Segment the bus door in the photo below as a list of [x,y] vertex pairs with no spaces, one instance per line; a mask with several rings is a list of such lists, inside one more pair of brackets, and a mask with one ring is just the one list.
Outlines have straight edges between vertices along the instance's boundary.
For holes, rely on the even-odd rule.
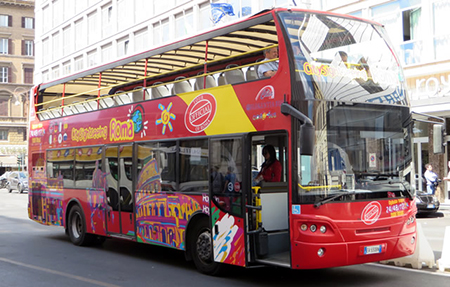
[[133,145],[120,145],[118,146],[107,146],[105,149],[105,169],[107,176],[108,189],[107,194],[108,203],[110,207],[107,213],[107,227],[108,233],[119,234],[131,236],[135,234],[133,209],[134,199],[132,181]]
[[209,151],[209,186],[210,208],[214,258],[216,262],[228,263],[233,265],[246,266],[245,222],[244,210],[245,200],[245,194],[244,189],[250,187],[243,176],[245,174],[244,170],[248,168],[243,156],[244,152],[243,137],[231,137],[226,138],[216,138],[210,140]]
[[251,175],[250,173],[246,176],[251,179],[251,191],[248,195],[247,202],[248,237],[252,258],[257,262],[287,267],[291,267],[290,258],[289,215],[288,176],[287,136],[285,132],[276,134],[253,134],[248,142],[251,144],[250,149]]

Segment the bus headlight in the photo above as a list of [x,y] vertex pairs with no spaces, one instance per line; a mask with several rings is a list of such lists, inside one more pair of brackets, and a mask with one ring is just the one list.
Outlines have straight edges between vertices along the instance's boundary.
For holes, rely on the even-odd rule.
[[308,227],[307,228],[307,224],[302,224],[300,228],[302,231],[306,231]]
[[310,231],[312,232],[316,232],[317,229],[316,224],[315,226],[314,224],[310,226]]
[[327,229],[325,226],[321,226],[319,230],[320,230],[321,233],[325,233]]

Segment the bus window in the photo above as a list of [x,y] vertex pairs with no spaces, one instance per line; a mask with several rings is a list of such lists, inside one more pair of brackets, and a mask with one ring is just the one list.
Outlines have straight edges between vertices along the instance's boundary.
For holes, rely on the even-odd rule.
[[92,186],[93,175],[96,167],[97,161],[99,165],[101,162],[101,153],[100,155],[93,151],[93,147],[88,147],[86,148],[80,148],[76,149],[75,162],[75,187],[84,188],[91,188]]
[[[210,148],[211,150],[211,169],[210,184],[212,187],[213,200],[222,208],[226,211],[235,214],[241,214],[241,204],[240,200],[242,181],[242,139],[223,139],[221,140],[212,140]],[[219,181],[223,184],[222,187],[219,187]]]
[[66,150],[52,150],[47,153],[47,164],[46,166],[47,178],[57,179],[58,178],[62,178],[64,187],[74,187],[73,171],[74,165],[74,159],[75,149],[68,149]]
[[175,171],[176,161],[176,142],[170,141],[172,142],[164,142],[160,143],[154,142],[138,144],[138,157],[137,166],[138,175],[136,188],[138,191],[143,190],[152,192],[155,191],[176,191],[176,175]]
[[198,191],[207,192],[208,188],[208,140],[191,140],[189,141],[182,141],[180,144],[180,191],[188,192],[193,191]]

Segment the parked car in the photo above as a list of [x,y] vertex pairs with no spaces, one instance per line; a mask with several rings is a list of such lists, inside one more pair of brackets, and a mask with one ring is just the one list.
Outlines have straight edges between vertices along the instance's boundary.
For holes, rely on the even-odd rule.
[[9,174],[7,185],[6,187],[10,193],[12,190],[16,190],[20,193],[23,193],[24,190],[28,191],[28,177],[27,173],[23,172],[14,171]]
[[440,206],[440,203],[437,198],[433,195],[432,195],[425,193],[418,193],[416,197],[416,204],[418,212],[416,213],[421,214],[429,214],[437,212]]
[[8,181],[9,175],[11,172],[8,171],[6,172],[0,176],[0,188],[6,188],[6,185]]

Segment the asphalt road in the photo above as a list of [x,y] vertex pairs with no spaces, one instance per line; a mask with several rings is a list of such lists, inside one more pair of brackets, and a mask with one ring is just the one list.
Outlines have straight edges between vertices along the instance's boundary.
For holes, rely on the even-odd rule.
[[[184,253],[175,250],[113,239],[107,241],[101,246],[87,248],[74,246],[66,236],[63,229],[58,227],[43,226],[28,219],[26,209],[27,194],[8,193],[4,190],[0,190],[0,286],[10,287],[15,286],[104,286],[108,287],[125,286],[212,286],[216,287],[227,286],[334,286],[409,286],[449,286],[450,273],[441,274],[435,270],[416,270],[380,264],[371,264],[319,270],[293,270],[274,268],[259,268],[253,269],[229,268],[224,276],[220,277],[205,276],[197,272],[193,264],[184,260]],[[446,217],[424,219],[432,221]]]

